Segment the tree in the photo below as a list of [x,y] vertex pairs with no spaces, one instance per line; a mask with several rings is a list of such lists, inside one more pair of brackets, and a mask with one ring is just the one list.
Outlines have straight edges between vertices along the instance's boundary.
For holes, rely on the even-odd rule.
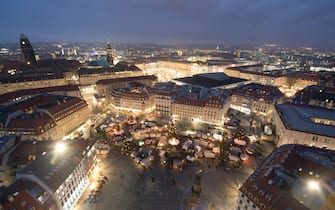
[[130,142],[126,141],[124,141],[122,145],[121,153],[122,152],[125,154],[129,154],[130,152]]
[[169,133],[169,136],[172,137],[176,137],[177,135],[176,131],[176,127],[174,123],[172,122],[174,121],[170,121],[169,124],[169,131],[168,129]]
[[96,128],[97,136],[98,140],[101,140],[106,141],[107,140],[107,136],[106,132],[102,129],[98,128]]
[[245,129],[241,127],[238,131],[236,135],[236,138],[240,139],[244,139],[245,135]]

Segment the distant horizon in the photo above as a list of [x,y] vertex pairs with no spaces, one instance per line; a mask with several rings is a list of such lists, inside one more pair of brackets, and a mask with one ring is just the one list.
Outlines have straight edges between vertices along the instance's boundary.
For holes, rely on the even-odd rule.
[[255,1],[245,0],[213,0],[209,1],[199,0],[140,0],[115,0],[111,1],[101,0],[74,0],[70,1],[64,0],[51,1],[39,0],[30,1],[14,0],[4,0],[1,5],[0,22],[1,30],[0,43],[16,43],[21,33],[25,33],[32,43],[66,42],[71,43],[90,43],[103,42],[109,40],[113,43],[159,43],[163,45],[185,45],[206,44],[220,45],[224,44],[239,45],[260,45],[267,43],[279,43],[283,46],[300,47],[298,46],[335,50],[335,29],[334,25],[335,15],[333,9],[335,5],[335,0],[321,0],[317,1],[309,0],[259,0]]
[[[272,44],[280,46],[282,48],[294,49],[301,48],[313,48],[313,50],[317,49],[318,50],[334,51],[335,49],[334,47],[323,47],[313,46],[312,44],[308,45],[291,45],[291,46],[279,43],[170,43],[148,42],[132,42],[130,41],[126,42],[108,41],[113,45],[151,45],[175,47],[193,47],[191,46],[200,47],[212,46],[214,47],[219,46],[221,51],[222,50],[227,48],[246,47],[250,48],[263,46]],[[79,42],[79,41],[75,42],[59,41],[41,41],[35,42],[27,36],[33,46],[35,45],[44,44],[102,44],[102,45],[107,43],[107,39],[106,41],[83,41]],[[0,43],[0,48],[1,46],[2,45],[17,45],[19,48],[19,40],[18,38],[17,42],[6,42]]]

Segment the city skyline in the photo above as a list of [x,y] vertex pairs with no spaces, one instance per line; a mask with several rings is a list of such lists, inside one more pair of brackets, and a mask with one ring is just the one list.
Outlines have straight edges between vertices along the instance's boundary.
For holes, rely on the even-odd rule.
[[30,38],[32,43],[43,42],[102,42],[108,39],[112,42],[131,43],[187,44],[257,44],[274,43],[289,46],[308,46],[320,48],[335,48],[331,38],[335,36],[335,30],[332,26],[332,21],[335,17],[331,9],[335,6],[335,2],[327,0],[319,1],[263,1],[251,2],[242,0],[234,1],[212,1],[208,2],[200,1],[153,1],[149,0],[138,2],[132,0],[107,2],[101,0],[92,2],[87,0],[67,2],[61,1],[48,3],[37,1],[27,3],[18,1],[7,1],[3,2],[4,11],[1,15],[0,22],[4,32],[0,38],[0,43],[15,43],[21,33],[25,33]]

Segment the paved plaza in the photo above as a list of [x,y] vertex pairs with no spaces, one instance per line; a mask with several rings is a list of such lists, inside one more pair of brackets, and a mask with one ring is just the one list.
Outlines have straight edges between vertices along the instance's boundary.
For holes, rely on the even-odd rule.
[[200,194],[200,200],[204,206],[211,206],[215,209],[235,209],[238,190],[244,180],[252,173],[257,162],[253,157],[248,164],[243,166],[239,171],[225,171],[223,167],[218,166],[218,160],[208,160],[204,159],[198,160],[192,163],[187,163],[183,171],[173,170],[161,165],[158,157],[155,158],[151,169],[145,169],[134,162],[134,160],[125,155],[122,155],[117,152],[113,152],[105,156],[99,156],[100,175],[105,175],[109,180],[102,186],[101,191],[94,200],[87,198],[90,191],[89,186],[84,194],[74,209],[89,210],[93,209],[100,210],[158,210],[174,210],[183,209],[184,204],[191,200],[191,187],[193,183],[196,171],[202,170],[201,179],[202,190]]

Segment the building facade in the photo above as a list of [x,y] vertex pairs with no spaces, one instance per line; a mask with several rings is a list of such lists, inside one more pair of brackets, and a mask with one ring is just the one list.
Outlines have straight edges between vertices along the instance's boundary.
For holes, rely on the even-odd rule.
[[149,87],[153,86],[154,83],[157,79],[157,77],[153,75],[149,75],[147,76],[143,76],[127,77],[123,77],[110,79],[106,79],[100,80],[96,82],[96,86],[97,94],[102,97],[105,97],[108,102],[110,101],[112,90],[118,88],[126,88],[130,82],[137,82]]
[[53,139],[60,139],[84,123],[89,119],[89,112],[87,103],[82,99],[74,97],[57,95],[44,94],[38,95],[21,102],[16,103],[0,108],[0,135],[2,136],[8,134],[20,134],[23,140],[30,139],[40,140]]
[[223,113],[224,102],[223,98],[215,96],[208,96],[210,97],[200,99],[196,98],[192,98],[178,97],[172,102],[171,113],[173,120],[187,121],[196,123],[199,122],[203,123],[219,125],[223,123],[224,111]]
[[78,71],[80,85],[83,86],[95,85],[97,81],[107,79],[119,78],[123,77],[127,77],[142,76],[143,74],[141,70],[135,66],[131,65],[124,65],[119,63],[116,65],[111,67],[97,68],[83,68]]
[[18,172],[16,178],[30,181],[36,183],[44,189],[52,198],[56,204],[57,208],[64,210],[72,209],[75,204],[90,183],[90,178],[96,165],[96,153],[95,142],[91,141],[73,141],[65,143],[62,141],[65,145],[64,151],[56,151],[39,158],[34,161],[28,166]]
[[75,85],[67,85],[65,86],[55,86],[40,88],[28,89],[18,90],[13,92],[7,93],[0,95],[0,104],[3,105],[9,105],[9,104],[18,102],[23,101],[32,97],[40,94],[47,93],[58,95],[70,96],[75,97],[82,98],[81,92],[80,91],[79,86]]
[[335,118],[334,111],[327,109],[309,106],[303,106],[292,104],[283,104],[275,106],[275,109],[272,120],[272,122],[276,127],[276,136],[277,134],[276,142],[277,146],[285,144],[300,144],[318,147],[323,148],[335,149]]
[[155,104],[156,102],[155,109],[156,113],[160,116],[171,116],[171,112],[172,102],[173,101],[176,94],[176,92],[172,91],[173,92],[161,91],[160,92],[156,92],[155,99]]
[[65,78],[62,76],[51,76],[53,77],[47,76],[42,76],[38,78],[36,77],[30,79],[28,78],[21,78],[17,80],[9,80],[2,82],[1,80],[0,89],[0,94],[2,94],[16,91],[26,89],[33,89],[50,87],[57,86],[63,86],[67,85]]
[[155,94],[153,89],[144,85],[140,83],[135,82],[133,83],[128,83],[129,87],[125,88],[117,88],[112,90],[111,98],[111,102],[110,105],[115,109],[119,111],[123,111],[132,113],[136,114],[137,113],[147,113],[153,111],[155,108]]
[[246,85],[238,87],[234,91],[234,93],[231,98],[230,107],[234,109],[243,113],[248,114],[254,113],[259,116],[263,118],[263,120],[268,121],[271,119],[275,103],[276,104],[282,102],[284,96],[277,87],[267,85],[263,85],[254,83],[251,83]]

